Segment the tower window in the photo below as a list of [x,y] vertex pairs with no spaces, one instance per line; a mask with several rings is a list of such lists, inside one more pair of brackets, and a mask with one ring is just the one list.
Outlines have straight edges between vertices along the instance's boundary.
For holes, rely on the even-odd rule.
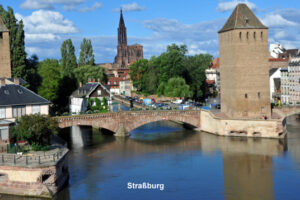
[[263,40],[263,32],[261,32],[261,40]]
[[260,92],[258,92],[258,98],[262,97],[261,96]]
[[254,32],[253,35],[254,40],[256,40],[256,32]]
[[0,32],[0,39],[3,39],[3,34],[4,33]]
[[241,41],[242,38],[242,32],[239,32],[239,37]]
[[249,38],[249,32],[247,32],[246,35],[247,41]]
[[248,96],[247,93],[245,93],[245,97],[247,100]]

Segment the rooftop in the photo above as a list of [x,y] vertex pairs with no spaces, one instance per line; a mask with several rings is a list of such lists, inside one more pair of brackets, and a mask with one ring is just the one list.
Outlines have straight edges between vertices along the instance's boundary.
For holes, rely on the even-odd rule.
[[50,104],[50,101],[49,101],[33,92],[30,90],[20,85],[12,84],[6,84],[0,86],[0,106],[5,106],[24,105],[29,105],[46,104]]
[[219,32],[219,33],[231,30],[238,29],[267,29],[267,27],[263,25],[260,21],[249,8],[246,4],[242,3],[241,3],[236,6],[236,7],[227,21],[223,27]]

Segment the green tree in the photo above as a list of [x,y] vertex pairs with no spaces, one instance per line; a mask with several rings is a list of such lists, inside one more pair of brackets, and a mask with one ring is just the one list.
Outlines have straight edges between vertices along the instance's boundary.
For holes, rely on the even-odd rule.
[[160,69],[159,76],[159,82],[167,82],[170,78],[175,77],[183,77],[184,73],[184,57],[187,52],[187,48],[186,45],[177,46],[176,44],[173,44],[167,47],[167,52],[163,53],[158,57],[156,62]]
[[16,119],[16,124],[12,129],[13,136],[16,136],[17,140],[22,140],[26,141],[31,145],[36,145],[40,146],[49,145],[52,135],[58,131],[58,122],[54,119],[48,116],[44,116],[37,114],[33,115],[26,115]]
[[91,40],[84,38],[80,46],[80,53],[79,60],[78,62],[79,66],[88,65],[94,65],[95,60],[94,59],[93,49],[92,47]]
[[61,68],[58,61],[54,59],[47,59],[39,63],[38,69],[38,73],[39,73],[42,79],[42,81],[41,85],[38,90],[38,94],[54,103],[56,103],[58,98],[59,85],[61,78]]
[[89,98],[88,101],[88,106],[87,110],[90,111],[103,113],[104,112],[108,112],[108,108],[107,101],[105,97],[103,97],[101,101],[97,98]]
[[185,77],[186,83],[190,86],[190,90],[192,91],[193,98],[196,99],[203,98],[204,93],[205,89],[205,82],[206,78],[205,71],[209,66],[210,65],[212,60],[212,56],[208,54],[200,54],[198,55],[190,56],[185,58],[184,64],[185,72]]
[[97,80],[100,79],[101,82],[104,83],[107,81],[107,76],[103,67],[94,66],[90,66],[86,65],[87,66],[81,66],[75,69],[74,70],[74,74],[76,78],[78,83],[80,82],[85,83],[87,82],[89,78]]
[[138,91],[145,91],[146,85],[147,84],[145,80],[146,80],[147,72],[149,64],[149,61],[145,59],[141,59],[135,62],[131,65],[130,66],[130,70],[129,74],[131,79],[133,83],[133,85],[137,90]]
[[38,88],[40,87],[42,79],[38,72],[38,67],[39,61],[37,56],[36,55],[32,55],[30,58],[26,59],[26,73],[24,77],[24,78],[27,82],[29,84],[25,86],[36,93],[38,92]]
[[189,89],[189,85],[186,84],[184,79],[179,77],[177,77],[169,79],[165,87],[164,92],[164,96],[173,97],[178,97],[182,98],[183,97],[187,98],[191,96],[191,93]]
[[62,74],[64,76],[73,77],[73,70],[77,67],[77,63],[75,53],[75,49],[72,43],[72,41],[71,39],[67,39],[62,43],[61,50],[61,56]]

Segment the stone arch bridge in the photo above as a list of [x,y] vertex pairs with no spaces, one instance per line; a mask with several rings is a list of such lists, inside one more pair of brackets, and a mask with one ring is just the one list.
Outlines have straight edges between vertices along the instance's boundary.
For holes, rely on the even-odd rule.
[[188,111],[137,111],[117,112],[97,114],[82,115],[70,116],[56,117],[59,123],[59,127],[62,128],[70,127],[75,125],[99,127],[100,128],[104,128],[116,133],[116,136],[124,136],[128,135],[128,133],[136,128],[149,123],[164,120],[168,120],[182,122],[191,126],[195,128],[200,128],[200,110],[190,110]]

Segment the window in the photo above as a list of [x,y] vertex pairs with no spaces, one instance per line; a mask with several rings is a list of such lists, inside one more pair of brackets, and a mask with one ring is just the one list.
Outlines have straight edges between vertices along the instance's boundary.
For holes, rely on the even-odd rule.
[[101,90],[97,90],[97,94],[100,95],[101,95]]
[[261,96],[260,92],[258,92],[258,98],[262,97]]
[[245,95],[246,100],[248,97],[247,92]]
[[108,81],[108,85],[110,85],[110,81]]
[[20,117],[24,115],[25,115],[25,106],[14,106],[13,109],[13,117]]
[[249,38],[249,32],[247,32],[246,35],[247,41]]
[[4,33],[0,32],[0,39],[3,39],[3,34]]
[[242,32],[239,32],[239,37],[241,41],[242,38]]
[[40,113],[40,105],[33,105],[32,108],[32,114],[36,114]]
[[261,32],[261,40],[263,40],[263,32]]
[[8,129],[9,131],[8,127],[0,127],[0,140],[8,140],[8,134],[9,132]]
[[254,32],[253,35],[254,40],[256,40],[256,32]]
[[6,118],[6,112],[5,114],[6,110],[5,108],[0,108],[0,119],[2,119]]

